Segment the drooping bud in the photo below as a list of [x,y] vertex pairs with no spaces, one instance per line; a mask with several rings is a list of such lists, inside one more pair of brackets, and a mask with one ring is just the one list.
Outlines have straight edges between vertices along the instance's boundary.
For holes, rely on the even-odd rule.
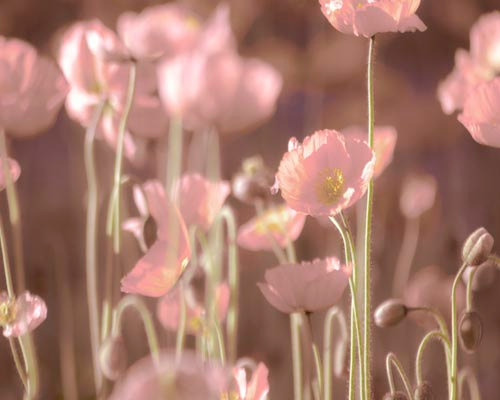
[[337,343],[334,355],[334,375],[338,378],[343,379],[347,378],[348,374],[349,366],[349,344],[347,340],[342,340]]
[[408,309],[402,301],[398,299],[389,299],[379,305],[375,311],[374,316],[374,320],[376,325],[380,327],[388,327],[396,325],[404,319],[408,313]]
[[101,369],[105,377],[113,381],[117,380],[125,370],[127,366],[127,357],[128,359],[126,348],[123,339],[120,335],[111,335],[102,344],[99,355],[99,360]]
[[393,394],[389,393],[385,393],[387,394],[384,396],[383,400],[409,400],[407,394],[401,391],[395,391]]
[[488,257],[491,253],[494,242],[494,240],[492,236],[483,226],[472,233],[465,241],[462,252],[462,258],[463,262],[471,266],[477,266],[487,261]]
[[430,383],[426,381],[422,381],[417,387],[415,391],[414,396],[415,400],[434,400],[434,397]]
[[463,314],[460,320],[459,325],[459,333],[460,343],[463,350],[468,353],[474,353],[478,347],[481,341],[482,337],[482,323],[481,319],[479,315],[476,311],[468,311]]

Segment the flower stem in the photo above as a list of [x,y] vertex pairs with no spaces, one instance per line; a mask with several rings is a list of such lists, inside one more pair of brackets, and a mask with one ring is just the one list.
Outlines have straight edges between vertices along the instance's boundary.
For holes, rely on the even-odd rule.
[[[370,301],[371,293],[371,279],[370,275],[371,259],[371,230],[372,218],[373,198],[374,182],[372,178],[369,183],[366,198],[366,213],[365,232],[364,271],[364,326],[363,339],[364,343],[363,354],[364,359],[363,363],[365,392],[367,399],[371,398],[371,349],[370,351],[371,309]],[[373,150],[374,136],[374,90],[373,85],[375,36],[372,36],[369,40],[368,64],[367,79],[368,103],[368,144]]]
[[[422,375],[422,360],[424,351],[427,345],[431,340],[436,339],[440,340],[443,345],[445,356],[446,362],[449,358],[451,349],[449,339],[440,331],[431,331],[426,334],[422,340],[420,344],[417,352],[415,368],[416,374],[417,385],[419,385],[423,382]],[[448,374],[448,380],[451,378]]]
[[87,181],[88,191],[86,225],[86,280],[87,298],[89,317],[90,336],[94,376],[94,381],[96,393],[99,393],[102,386],[103,379],[98,362],[99,342],[99,321],[97,275],[97,267],[96,263],[97,255],[96,247],[97,241],[97,219],[98,197],[98,185],[95,166],[94,145],[96,135],[96,131],[103,113],[106,104],[106,100],[101,100],[99,104],[95,107],[91,121],[86,130],[84,145],[84,159]]
[[178,115],[174,115],[171,119],[170,123],[167,156],[165,185],[167,196],[170,196],[172,188],[175,182],[179,177],[181,173],[183,138],[182,118]]
[[299,313],[294,313],[290,315],[291,337],[292,355],[293,371],[294,393],[294,400],[303,400],[303,390],[302,367],[302,358],[301,349],[300,334],[302,322],[301,317]]
[[413,399],[411,388],[411,384],[410,383],[407,375],[398,359],[394,353],[389,353],[386,358],[386,371],[389,384],[391,394],[395,394],[395,388],[394,379],[392,371],[392,367],[394,366],[398,372],[402,381],[409,400]]
[[323,381],[322,362],[318,347],[314,341],[313,336],[311,314],[307,313],[301,317],[306,321],[307,327],[305,327],[306,337],[307,341],[305,345],[310,347],[313,357],[318,388],[319,395],[318,399],[323,399]]
[[473,268],[468,278],[466,289],[466,311],[471,311],[472,309],[472,291],[473,281],[476,273],[479,268],[480,267],[475,267],[477,268]]
[[473,372],[471,368],[467,366],[460,371],[458,375],[458,398],[461,399],[463,398],[463,385],[466,383],[468,387],[471,400],[481,400],[481,396],[477,379]]
[[418,242],[420,226],[420,222],[419,218],[407,218],[406,220],[403,240],[397,260],[396,265],[393,283],[393,297],[401,297],[409,277]]
[[179,325],[177,330],[176,339],[176,362],[179,362],[180,358],[181,358],[184,347],[186,329],[187,311],[187,307],[186,303],[184,283],[181,281],[179,284],[180,311],[179,321]]

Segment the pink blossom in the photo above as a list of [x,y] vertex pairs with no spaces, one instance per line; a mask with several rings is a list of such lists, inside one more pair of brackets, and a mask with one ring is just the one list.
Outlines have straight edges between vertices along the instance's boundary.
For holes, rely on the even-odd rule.
[[341,265],[338,259],[333,257],[322,260],[317,259],[311,262],[303,262],[299,264],[286,264],[267,270],[265,274],[266,283],[258,283],[259,288],[269,303],[282,312],[289,313],[304,311],[313,312],[327,309],[338,302],[347,286],[351,271],[350,267]]
[[187,226],[196,225],[200,226],[204,231],[208,230],[222,207],[231,190],[229,182],[223,181],[212,182],[197,174],[186,174],[181,177],[174,189],[174,196]]
[[473,59],[483,68],[486,79],[491,79],[498,75],[500,71],[500,11],[493,11],[493,12],[482,15],[470,30],[470,52]]
[[293,242],[299,237],[305,223],[306,215],[299,213],[285,205],[273,206],[268,209],[261,215],[252,219],[240,227],[238,232],[237,241],[238,245],[244,248],[252,251],[267,250],[272,250],[273,246],[273,241],[278,246],[284,248],[289,242]]
[[352,205],[363,196],[373,175],[375,160],[375,155],[366,143],[357,139],[345,138],[335,130],[321,130],[305,138],[302,144],[295,146],[283,156],[276,177],[282,196],[290,207],[300,212],[315,216],[332,216]]
[[[11,158],[6,159],[8,162],[10,178],[11,178],[12,182],[16,182],[19,178],[21,173],[21,169],[17,161]],[[6,188],[7,182],[7,178],[3,164],[3,163],[0,159],[0,190],[2,190]]]
[[481,144],[494,147],[500,147],[500,78],[495,78],[494,80],[478,85],[474,91],[469,95],[465,103],[463,111],[458,117],[459,121],[465,126],[475,141]]
[[426,174],[415,174],[409,176],[404,180],[400,199],[400,208],[403,215],[408,218],[417,218],[433,207],[437,190],[437,182],[433,176]]
[[128,293],[135,293],[153,297],[159,297],[164,295],[175,285],[182,274],[191,256],[191,252],[187,230],[182,217],[176,206],[168,201],[160,181],[148,181],[143,186],[149,211],[156,224],[157,229],[156,233],[157,238],[142,258],[138,261],[134,267],[121,281],[121,291]]
[[225,370],[213,363],[204,363],[197,355],[190,351],[184,351],[180,360],[176,360],[175,354],[163,351],[160,355],[158,364],[150,357],[143,358],[130,367],[125,375],[115,386],[109,400],[136,400],[140,399],[155,400],[220,400],[220,394],[226,389],[228,376]]
[[[157,314],[158,318],[165,329],[176,332],[179,326],[181,305],[181,293],[180,288],[166,295],[158,302],[157,309]],[[184,299],[187,313],[186,328],[187,333],[194,335],[200,335],[205,333],[205,329],[209,321],[206,321],[206,311],[201,304],[196,301],[193,290],[189,287],[184,288]],[[230,291],[227,283],[222,283],[215,289],[215,298],[218,322],[222,322],[226,318],[229,302]]]
[[237,391],[235,395],[236,400],[266,400],[269,390],[268,374],[269,372],[267,367],[263,363],[259,363],[253,373],[249,382],[247,382],[247,374],[245,368],[241,367],[236,367],[233,371],[233,375],[237,385]]
[[0,128],[15,136],[23,137],[35,134],[44,130],[53,124],[68,90],[68,86],[63,76],[53,61],[38,55],[36,49],[26,42],[18,39],[10,39],[0,36]]
[[323,14],[334,27],[342,33],[351,34],[358,36],[370,37],[378,33],[389,32],[393,32],[422,31],[426,30],[426,26],[415,13],[420,5],[420,0],[319,0]]
[[46,305],[43,299],[26,291],[17,298],[10,298],[6,292],[0,292],[0,324],[3,328],[3,333],[5,337],[18,337],[34,330],[46,319],[47,313]]
[[[379,177],[382,173],[392,161],[397,138],[397,133],[394,127],[388,126],[381,126],[379,127],[375,127],[374,132],[374,140],[373,149],[376,158],[374,170],[374,177]],[[366,128],[359,126],[352,126],[342,130],[341,133],[347,137],[355,138],[367,142],[368,138]]]

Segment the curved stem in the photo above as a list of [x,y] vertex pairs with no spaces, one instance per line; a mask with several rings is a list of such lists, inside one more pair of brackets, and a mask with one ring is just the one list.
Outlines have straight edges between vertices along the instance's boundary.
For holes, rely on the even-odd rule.
[[452,338],[451,345],[452,349],[451,366],[451,375],[450,379],[451,383],[450,400],[457,400],[457,370],[458,348],[458,331],[456,295],[456,290],[461,277],[467,266],[468,265],[464,263],[461,267],[456,276],[453,283],[451,297],[451,304]]
[[28,381],[27,379],[25,370],[23,365],[20,359],[19,353],[17,348],[15,340],[11,338],[9,338],[9,343],[14,363],[19,376],[22,382],[25,392],[29,391],[28,390]]
[[467,282],[466,291],[466,311],[471,311],[472,309],[472,290],[473,282],[475,275],[477,271],[480,267],[476,267],[472,269]]
[[[365,391],[367,398],[371,398],[371,367],[370,363],[371,359],[370,339],[371,321],[371,306],[370,302],[371,292],[371,278],[370,274],[371,260],[371,231],[372,217],[373,199],[374,181],[371,179],[368,186],[366,197],[365,242],[364,261],[364,329],[363,339],[364,343],[363,354],[363,363]],[[368,105],[368,144],[373,150],[374,136],[374,91],[373,87],[375,38],[373,35],[369,40],[368,64],[367,77]]]
[[95,164],[94,147],[96,132],[106,104],[106,100],[101,100],[94,110],[91,122],[86,130],[84,145],[84,159],[87,181],[88,191],[86,225],[86,285],[89,320],[90,336],[93,366],[96,393],[99,393],[103,380],[99,364],[98,356],[100,343],[99,342],[99,321],[97,275],[97,253],[96,249],[97,239],[97,219],[98,197],[98,187]]
[[395,367],[403,383],[406,392],[409,400],[413,400],[413,397],[411,389],[411,385],[409,379],[402,366],[398,359],[394,353],[389,353],[386,358],[386,370],[388,381],[390,388],[391,394],[394,394],[396,390],[395,387],[393,374],[392,367]]
[[409,278],[412,265],[415,255],[418,243],[420,227],[420,222],[419,218],[407,218],[406,220],[404,234],[402,244],[397,259],[393,283],[393,295],[400,298]]
[[156,332],[151,314],[144,302],[137,296],[133,295],[128,295],[123,297],[116,307],[114,313],[113,327],[112,331],[114,335],[118,335],[122,330],[123,312],[129,308],[133,308],[137,311],[143,322],[151,355],[156,364],[159,360],[159,346]]
[[463,398],[463,385],[466,383],[468,387],[471,400],[481,400],[481,396],[477,379],[470,367],[464,367],[458,374],[458,398],[461,399]]
[[[451,349],[449,339],[440,331],[431,331],[426,334],[422,340],[420,344],[417,352],[415,368],[416,374],[417,385],[421,384],[423,380],[422,377],[422,360],[424,351],[426,347],[430,341],[436,339],[440,341],[443,345],[445,357],[446,361],[449,358]],[[448,375],[448,381],[450,378]]]

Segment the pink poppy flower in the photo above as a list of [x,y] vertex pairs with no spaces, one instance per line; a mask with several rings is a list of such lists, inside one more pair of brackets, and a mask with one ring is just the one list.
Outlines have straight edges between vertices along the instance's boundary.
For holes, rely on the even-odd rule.
[[157,238],[142,258],[138,261],[134,267],[121,281],[121,290],[126,293],[135,293],[151,297],[159,297],[164,295],[175,285],[182,274],[189,260],[191,253],[187,229],[180,213],[175,205],[169,202],[165,194],[163,187],[159,181],[148,181],[143,186],[149,211],[156,224],[157,229],[156,234]]
[[218,8],[212,17],[205,25],[198,39],[192,48],[173,57],[165,59],[158,67],[159,91],[168,115],[182,115],[186,126],[190,129],[198,129],[208,126],[214,126],[222,133],[246,130],[265,120],[273,113],[277,98],[282,88],[282,77],[273,67],[259,60],[241,58],[236,52],[235,42],[229,21],[229,11],[226,5]]
[[181,213],[187,226],[197,225],[206,231],[210,228],[215,218],[220,211],[225,201],[231,190],[229,182],[223,181],[212,182],[197,174],[186,174],[181,177],[174,189],[174,199],[175,197]]
[[358,36],[370,37],[378,33],[389,32],[426,31],[426,26],[415,13],[420,5],[420,0],[319,0],[323,14],[334,27],[342,33],[351,34]]
[[418,218],[425,212],[432,208],[434,204],[437,190],[437,182],[433,176],[425,174],[415,174],[408,177],[404,180],[400,200],[400,208],[403,215],[407,218]]
[[125,12],[119,16],[117,24],[117,31],[123,42],[131,52],[135,58],[139,59],[156,58],[160,56],[172,56],[183,50],[189,48],[197,37],[201,28],[200,22],[196,16],[186,8],[179,4],[170,3],[145,8],[141,13]]
[[10,298],[6,292],[0,292],[0,324],[3,328],[3,335],[8,338],[13,337],[18,337],[34,330],[46,319],[47,313],[46,305],[43,299],[26,291],[17,298]]
[[276,180],[283,197],[289,206],[297,211],[314,216],[332,216],[352,205],[363,196],[373,175],[375,160],[375,155],[366,143],[357,139],[345,138],[336,131],[332,130],[321,130],[305,138],[301,145],[295,138],[290,139],[288,152],[283,156],[276,176]]
[[[373,177],[379,177],[382,173],[392,161],[397,138],[397,133],[394,127],[388,126],[381,126],[379,127],[375,127],[374,132],[374,144],[373,149],[376,158]],[[353,138],[367,142],[367,132],[366,128],[359,126],[352,126],[342,130],[341,132],[344,136]]]
[[192,351],[184,351],[181,359],[177,361],[174,353],[164,351],[160,354],[159,362],[155,363],[150,356],[138,361],[128,369],[127,373],[115,386],[109,400],[135,400],[139,399],[158,400],[220,400],[220,394],[227,388],[228,373],[214,363],[204,363]]
[[472,57],[484,70],[484,75],[486,79],[493,79],[500,71],[500,11],[493,11],[493,12],[482,15],[470,30],[470,52]]
[[[130,65],[122,63],[116,63],[117,59],[126,58],[127,50],[114,33],[97,20],[74,23],[65,33],[62,38],[58,56],[58,61],[71,87],[66,102],[66,109],[70,117],[87,127],[92,118],[95,107],[103,98],[107,101],[98,130],[98,136],[104,139],[112,148],[116,148],[119,122],[125,106]],[[156,94],[156,80],[150,78],[155,74],[148,65],[139,63],[137,67],[137,79],[135,95],[127,126],[125,141],[125,155],[131,160],[138,160],[140,150],[132,133],[145,138],[159,137],[166,131],[168,122],[162,106]]]
[[327,309],[338,302],[347,286],[351,271],[349,267],[342,265],[337,258],[331,257],[323,260],[318,259],[311,262],[303,262],[299,264],[286,264],[267,270],[265,274],[266,283],[258,283],[259,288],[269,303],[283,313],[306,312],[313,312]]
[[[20,176],[21,172],[21,169],[17,161],[11,158],[8,158],[9,171],[12,182],[16,182]],[[0,159],[0,191],[5,189],[7,184],[7,178],[3,165],[3,163]]]
[[[157,309],[157,316],[164,328],[170,331],[176,332],[179,326],[181,305],[181,291],[178,289],[166,295],[158,302]],[[186,328],[187,333],[194,335],[200,335],[205,333],[205,329],[209,321],[206,321],[206,312],[202,305],[198,303],[191,288],[187,287],[184,291],[186,309],[187,313]],[[217,313],[217,318],[221,323],[225,318],[228,310],[230,291],[227,283],[222,283],[215,289],[215,298]]]
[[500,147],[500,78],[495,78],[494,80],[481,84],[470,94],[465,103],[463,112],[458,116],[458,120],[465,126],[475,141],[481,144],[494,147]]
[[249,382],[247,382],[247,374],[244,367],[237,367],[233,370],[233,374],[237,387],[237,391],[233,393],[235,400],[266,400],[269,390],[268,374],[269,372],[267,367],[263,363],[259,363],[252,376]]
[[253,251],[268,250],[272,250],[274,241],[276,245],[283,248],[287,246],[289,241],[293,242],[299,237],[305,223],[306,215],[299,213],[285,205],[273,206],[267,210],[262,215],[252,219],[240,227],[238,232],[237,241],[238,245],[245,249]]
[[4,129],[9,133],[16,136],[23,137],[35,134],[45,130],[54,123],[68,90],[68,86],[62,74],[53,61],[38,55],[36,49],[26,42],[18,39],[10,39],[0,36],[0,85],[1,89],[0,96],[0,128]]

